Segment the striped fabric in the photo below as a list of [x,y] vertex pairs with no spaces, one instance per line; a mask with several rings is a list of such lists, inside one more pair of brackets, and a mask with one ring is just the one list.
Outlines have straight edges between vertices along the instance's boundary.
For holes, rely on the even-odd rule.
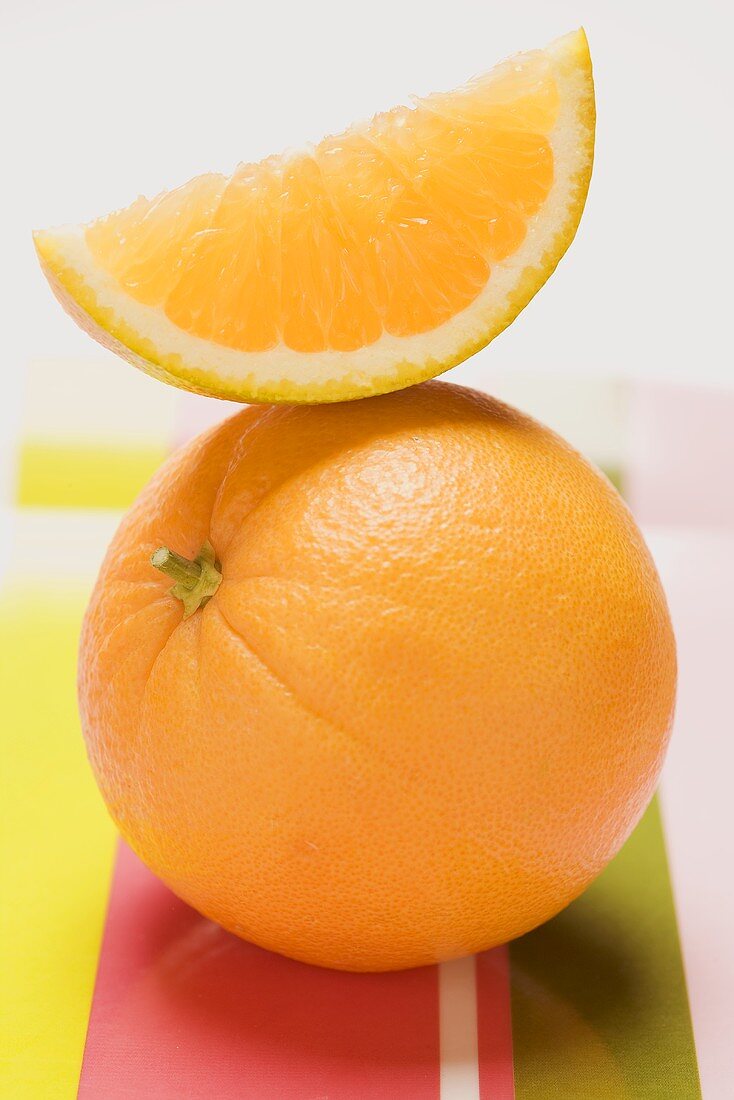
[[[100,389],[93,366],[42,362],[31,369],[27,415],[18,448],[15,501],[4,517],[5,570],[0,598],[0,689],[4,703],[2,843],[2,1054],[0,1096],[11,1098],[188,1098],[464,1100],[571,1100],[674,1098],[709,1098],[730,1096],[734,1072],[725,1013],[734,1014],[731,980],[702,975],[706,898],[720,897],[708,949],[724,961],[733,958],[724,916],[734,917],[734,893],[722,899],[716,869],[731,852],[711,849],[721,827],[687,811],[685,776],[700,782],[698,743],[713,753],[706,770],[716,770],[715,748],[692,726],[702,682],[681,678],[684,729],[679,721],[671,754],[671,791],[663,782],[663,815],[657,798],[626,847],[586,894],[552,922],[508,946],[471,958],[400,974],[352,975],[320,970],[269,954],[223,932],[178,901],[115,836],[84,758],[75,705],[74,672],[79,624],[94,572],[121,511],[167,452],[226,411],[221,404],[177,393],[121,368],[106,385],[102,407],[82,413],[70,394]],[[488,387],[559,429],[624,485],[663,565],[684,656],[710,634],[689,567],[699,548],[706,556],[710,595],[725,577],[734,543],[734,516],[719,508],[705,471],[734,456],[731,435],[734,397],[622,385],[623,383],[495,378]],[[710,423],[727,429],[700,433],[698,474],[680,460],[680,430],[691,402],[712,408]],[[722,631],[734,610],[716,605]],[[665,481],[666,461],[679,492]]]

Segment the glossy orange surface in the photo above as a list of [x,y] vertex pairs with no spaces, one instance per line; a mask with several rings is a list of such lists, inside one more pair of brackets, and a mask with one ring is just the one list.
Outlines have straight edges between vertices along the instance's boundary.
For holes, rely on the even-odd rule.
[[[248,408],[168,460],[127,516],[109,550],[87,614],[80,654],[80,701],[91,762],[112,815],[136,853],[186,901],[244,938],[299,959],[345,969],[395,969],[473,952],[513,938],[554,914],[585,888],[623,843],[651,796],[668,736],[675,695],[675,647],[666,604],[651,558],[625,505],[607,480],[550,430],[482,394],[446,384],[429,383],[392,395],[328,406]],[[161,543],[190,558],[210,539],[224,577],[212,600],[188,619],[148,558]]]

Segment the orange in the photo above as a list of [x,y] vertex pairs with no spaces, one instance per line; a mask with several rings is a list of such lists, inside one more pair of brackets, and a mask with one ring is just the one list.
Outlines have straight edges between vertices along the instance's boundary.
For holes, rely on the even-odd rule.
[[36,233],[38,254],[54,290],[68,310],[93,336],[151,374],[185,388],[246,401],[314,402],[343,400],[396,389],[442,372],[489,342],[512,321],[552,272],[576,232],[590,180],[594,138],[594,91],[587,40],[581,29],[541,49],[521,54],[452,92],[425,97],[377,116],[303,150],[240,165],[232,175],[208,174],[90,224]]
[[[106,557],[85,619],[80,656],[80,706],[91,762],[112,816],[135,851],[176,893],[207,916],[250,941],[305,961],[357,971],[408,967],[477,951],[519,935],[555,914],[585,888],[623,843],[651,797],[668,737],[676,683],[675,647],[666,603],[652,560],[627,508],[610,483],[557,435],[510,407],[470,390],[435,382],[354,403],[246,408],[169,459],[124,519]],[[176,588],[150,557],[181,580]]]

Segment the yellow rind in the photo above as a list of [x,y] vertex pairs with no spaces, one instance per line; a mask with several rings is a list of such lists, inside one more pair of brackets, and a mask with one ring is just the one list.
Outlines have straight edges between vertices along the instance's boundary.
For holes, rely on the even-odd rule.
[[95,292],[78,271],[65,262],[53,233],[41,231],[34,233],[34,242],[44,273],[62,306],[92,338],[146,373],[168,384],[207,396],[249,403],[314,404],[353,400],[395,391],[440,375],[478,352],[509,326],[550,277],[575,236],[585,204],[593,166],[595,123],[596,118],[592,65],[586,34],[582,28],[564,38],[563,49],[553,56],[559,75],[581,74],[584,87],[576,102],[576,121],[583,136],[579,153],[579,167],[571,179],[571,200],[566,209],[566,216],[538,263],[523,269],[518,278],[503,316],[480,336],[458,347],[454,354],[440,361],[430,358],[420,362],[390,362],[390,374],[371,374],[369,388],[346,375],[324,382],[298,383],[286,378],[266,384],[259,383],[252,373],[236,382],[187,366],[180,355],[162,354],[153,343],[115,315],[114,310],[99,303]]

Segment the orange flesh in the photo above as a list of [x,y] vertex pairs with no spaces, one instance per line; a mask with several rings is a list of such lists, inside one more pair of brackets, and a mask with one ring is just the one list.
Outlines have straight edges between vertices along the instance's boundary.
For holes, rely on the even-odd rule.
[[555,173],[549,136],[558,112],[558,94],[549,61],[539,52],[505,64],[453,93],[434,95],[375,117],[370,123],[324,139],[311,151],[239,166],[231,177],[207,174],[153,200],[140,198],[130,207],[91,224],[85,236],[94,258],[140,303],[161,308],[173,323],[190,334],[242,351],[263,351],[281,344],[297,351],[352,350],[371,344],[385,333],[400,337],[430,331],[472,303],[490,279],[492,266],[515,252],[525,238],[528,224],[547,198]]

